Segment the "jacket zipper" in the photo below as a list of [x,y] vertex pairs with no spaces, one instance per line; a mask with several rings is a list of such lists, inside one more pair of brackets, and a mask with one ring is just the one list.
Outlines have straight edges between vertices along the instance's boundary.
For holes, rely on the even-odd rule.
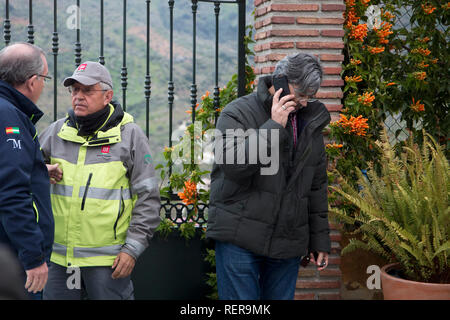
[[87,181],[86,187],[84,192],[81,206],[81,210],[84,210],[85,203],[87,194],[90,184],[93,173],[90,173]]
[[[303,129],[301,135],[298,140],[299,141],[304,141],[306,133],[306,130],[310,128],[310,127],[314,127],[313,128],[312,133],[313,132],[322,125],[324,119],[326,114],[324,112],[320,112],[317,116],[312,119]],[[312,145],[312,141],[310,139],[305,149],[300,158],[298,161],[292,161],[293,164],[296,165],[296,169],[293,173],[292,171],[292,176],[294,176],[299,172],[300,164],[305,160],[306,156],[311,150]],[[288,187],[291,186],[293,179],[291,180],[290,178],[290,183],[288,183]],[[316,124],[313,126],[313,123],[317,122],[320,120],[319,124]],[[324,118],[323,120],[321,119]]]
[[[301,135],[302,138],[306,133],[306,129],[312,125],[312,123],[317,121],[323,117],[324,117],[324,113],[320,112],[317,116],[312,119],[303,129]],[[270,236],[270,239],[268,248],[267,253],[271,252],[272,238],[273,238],[274,230],[273,230]],[[306,153],[306,152],[310,152],[311,146],[312,145],[308,145],[306,149],[302,155],[302,159]],[[279,214],[277,214],[275,225],[276,226],[278,222]],[[277,209],[278,213],[281,207],[281,199],[279,203],[278,210]],[[317,129],[317,128],[321,126],[322,122],[320,124],[315,127],[313,131]],[[290,181],[287,186],[288,188],[293,183]],[[297,174],[297,169],[294,173],[292,174]],[[300,136],[298,140],[299,142],[300,140]]]
[[119,220],[123,213],[124,209],[123,192],[123,187],[121,187],[120,194],[119,208],[117,218],[114,224],[114,239],[117,239],[117,234],[116,236],[117,229],[117,225]]

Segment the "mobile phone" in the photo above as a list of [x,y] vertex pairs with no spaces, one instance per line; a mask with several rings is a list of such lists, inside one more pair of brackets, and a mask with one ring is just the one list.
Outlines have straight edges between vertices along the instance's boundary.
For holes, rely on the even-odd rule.
[[283,75],[284,76],[273,76],[273,85],[275,89],[275,92],[282,88],[283,90],[280,95],[279,99],[280,99],[285,96],[290,94],[290,91],[288,83],[287,77]]

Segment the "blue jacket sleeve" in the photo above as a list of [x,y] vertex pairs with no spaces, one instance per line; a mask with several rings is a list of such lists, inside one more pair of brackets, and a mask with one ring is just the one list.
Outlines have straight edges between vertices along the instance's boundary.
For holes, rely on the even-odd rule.
[[[38,225],[31,192],[31,177],[35,161],[37,143],[34,141],[35,129],[30,120],[13,107],[6,107],[2,108],[0,120],[0,224],[0,231],[13,248],[17,251],[19,259],[25,270],[32,269],[44,263],[44,237]],[[18,131],[7,133],[8,127],[17,127]]]

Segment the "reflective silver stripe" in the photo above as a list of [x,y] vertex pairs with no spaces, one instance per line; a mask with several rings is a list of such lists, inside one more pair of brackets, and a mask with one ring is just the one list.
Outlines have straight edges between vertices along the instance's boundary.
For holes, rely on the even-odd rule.
[[158,179],[155,177],[150,177],[152,178],[145,179],[135,184],[131,187],[133,194],[139,194],[145,192],[150,192],[156,189],[157,191],[158,187]]
[[71,186],[60,184],[51,184],[50,191],[51,194],[59,195],[63,196],[72,197],[73,187]]
[[[120,200],[121,198],[121,190],[119,189],[111,189],[101,188],[89,187],[86,197],[87,198],[91,198],[105,200]],[[122,199],[124,200],[128,200],[131,198],[130,195],[130,190],[128,189],[123,189],[122,192]],[[84,194],[86,188],[85,186],[81,186],[79,190],[79,197],[82,198]]]
[[137,241],[129,238],[126,239],[125,247],[132,251],[136,256],[137,257],[138,257],[145,251],[146,247]]
[[113,256],[117,255],[120,251],[122,247],[122,245],[114,245],[112,246],[96,247],[92,248],[88,248],[74,247],[73,252],[74,257],[77,258],[84,258],[100,256]]
[[63,245],[56,243],[54,243],[53,246],[53,252],[61,255],[66,256],[67,252],[67,247]]

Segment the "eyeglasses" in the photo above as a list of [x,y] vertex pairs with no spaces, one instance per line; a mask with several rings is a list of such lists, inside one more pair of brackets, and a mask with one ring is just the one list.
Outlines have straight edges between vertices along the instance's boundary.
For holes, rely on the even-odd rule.
[[307,96],[299,94],[296,91],[296,97],[298,101],[303,102],[307,102],[311,100],[311,97],[309,96]]
[[51,76],[45,75],[37,74],[37,76],[42,77],[44,80],[44,82],[47,82],[51,80],[52,78]]
[[47,82],[51,80],[52,78],[51,76],[39,74],[34,74],[30,76],[30,78],[35,75],[38,77],[42,77],[44,80],[44,82]]
[[75,87],[69,86],[68,89],[69,93],[73,96],[78,94],[81,90],[81,93],[84,95],[89,95],[87,96],[94,94],[94,92],[98,91],[102,91],[104,92],[109,90],[105,89],[93,89],[93,87]]
[[314,100],[311,96],[305,95],[296,88],[294,88],[294,92],[296,99],[300,102],[310,102]]

